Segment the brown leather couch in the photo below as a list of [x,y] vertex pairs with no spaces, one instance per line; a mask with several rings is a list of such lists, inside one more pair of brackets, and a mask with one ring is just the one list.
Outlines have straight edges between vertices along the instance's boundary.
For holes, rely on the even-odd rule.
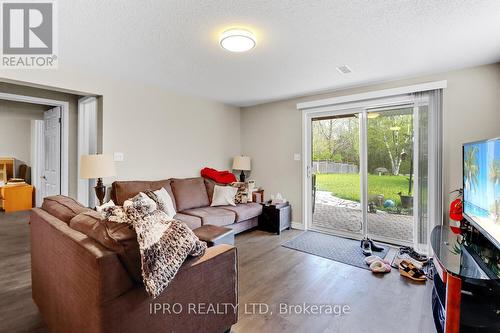
[[[126,225],[103,221],[98,214],[67,197],[57,196],[45,199],[41,208],[32,209],[30,224],[31,233],[32,295],[50,332],[90,332],[94,333],[135,332],[224,332],[237,322],[238,285],[237,280],[237,254],[235,246],[221,245],[209,248],[203,256],[188,259],[165,291],[156,300],[147,295],[140,279],[139,255],[135,232]],[[118,204],[124,200],[123,182],[117,182],[114,186]],[[203,222],[203,218],[196,215],[187,215],[186,219],[195,226]],[[174,185],[173,190],[179,197],[185,193]],[[208,306],[215,306],[218,312],[207,311]],[[201,199],[188,198],[183,204]],[[188,210],[197,209],[193,207],[178,206]],[[153,189],[157,184],[149,183]],[[136,190],[125,186],[132,192]]]
[[175,178],[157,181],[117,181],[112,184],[111,198],[118,205],[122,205],[124,201],[135,196],[141,191],[165,188],[171,196],[177,212],[175,218],[184,222],[192,229],[208,224],[227,227],[233,229],[236,234],[255,227],[258,225],[258,216],[262,214],[262,205],[258,203],[254,202],[232,206],[210,207],[214,186],[217,184],[211,180],[200,177],[180,179]]

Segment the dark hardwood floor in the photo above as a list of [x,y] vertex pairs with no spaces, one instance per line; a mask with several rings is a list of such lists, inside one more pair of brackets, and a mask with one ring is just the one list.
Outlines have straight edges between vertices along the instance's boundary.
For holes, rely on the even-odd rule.
[[[280,245],[285,241],[298,235],[301,231],[292,230],[284,232],[279,236],[260,231],[254,231],[236,236],[239,258],[239,276],[240,304],[239,321],[233,328],[233,332],[371,332],[413,332],[430,333],[435,332],[431,308],[431,282],[424,285],[413,283],[402,277],[394,270],[389,274],[382,276],[373,275],[370,271],[283,247]],[[351,312],[342,316],[322,315],[279,315],[280,303],[291,304],[326,304],[349,305]],[[268,303],[272,314],[261,315],[245,314],[244,303]],[[393,258],[394,249],[386,257]]]
[[29,227],[29,212],[24,212],[8,213],[0,212],[0,332],[30,332],[37,331],[44,326],[43,322],[39,314],[38,310],[31,297],[31,277],[30,254]]
[[[250,231],[236,237],[239,259],[239,321],[231,330],[236,333],[245,332],[400,332],[410,333],[414,332],[431,333],[435,331],[432,319],[430,299],[431,283],[424,285],[414,284],[399,276],[396,271],[384,276],[375,276],[369,271],[290,249],[280,246],[283,242],[298,235],[301,231],[292,230],[283,232],[280,236],[260,231]],[[46,332],[43,322],[31,297],[28,213],[0,213],[0,332]],[[280,303],[291,305],[349,305],[350,312],[341,316],[332,315],[279,314]],[[258,306],[254,303],[261,303],[262,314],[258,314]]]

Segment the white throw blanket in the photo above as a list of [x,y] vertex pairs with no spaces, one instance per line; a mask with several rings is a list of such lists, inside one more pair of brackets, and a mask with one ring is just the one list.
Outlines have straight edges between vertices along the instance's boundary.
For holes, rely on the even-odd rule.
[[119,223],[127,223],[135,229],[140,250],[142,274],[146,290],[151,296],[156,297],[166,288],[175,276],[181,266],[188,256],[198,256],[203,254],[207,247],[205,242],[200,241],[187,225],[180,221],[171,219],[162,211],[157,209],[156,202],[144,195],[139,194],[132,199],[125,202],[123,207],[116,206],[103,209],[103,215],[107,220]]

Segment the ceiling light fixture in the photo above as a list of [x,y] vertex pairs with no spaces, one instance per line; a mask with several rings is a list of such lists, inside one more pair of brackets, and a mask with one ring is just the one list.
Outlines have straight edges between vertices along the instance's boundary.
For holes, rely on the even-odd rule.
[[376,118],[380,116],[380,114],[376,112],[371,112],[367,114],[367,116],[369,119],[373,119]]
[[256,41],[255,37],[253,33],[247,30],[243,29],[229,29],[222,33],[219,39],[219,43],[222,48],[231,52],[245,52],[250,50],[256,46]]

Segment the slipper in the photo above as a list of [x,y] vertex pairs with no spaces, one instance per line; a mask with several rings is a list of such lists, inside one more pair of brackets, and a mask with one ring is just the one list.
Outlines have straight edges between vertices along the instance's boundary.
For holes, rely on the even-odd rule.
[[387,273],[391,271],[391,269],[390,265],[380,260],[375,260],[377,261],[373,261],[370,265],[370,268],[373,273]]
[[370,256],[369,256],[364,259],[366,264],[369,265],[370,265],[375,261],[381,261],[386,264],[390,264],[387,260],[383,259],[378,256],[374,255]]
[[409,261],[405,260],[403,260],[399,265],[399,273],[403,276],[412,280],[420,282],[425,282],[426,280],[426,276],[424,272],[420,269],[418,268]]

